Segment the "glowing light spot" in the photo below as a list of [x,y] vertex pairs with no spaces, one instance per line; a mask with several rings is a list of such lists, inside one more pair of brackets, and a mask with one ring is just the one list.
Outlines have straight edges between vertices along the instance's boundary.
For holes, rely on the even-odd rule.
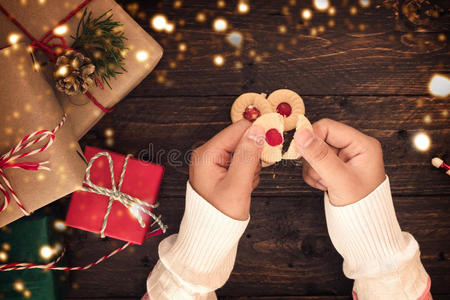
[[253,49],[250,50],[248,55],[250,56],[248,57],[252,57],[256,56],[256,51]]
[[248,3],[243,2],[239,2],[238,6],[237,8],[239,13],[241,14],[245,14],[249,12],[250,8],[250,5],[249,7]]
[[431,115],[425,115],[423,119],[424,123],[429,124],[433,121],[432,120]]
[[284,25],[280,25],[279,27],[278,25],[278,30],[281,34],[285,34],[287,31],[287,27]]
[[175,61],[171,61],[169,64],[169,67],[173,69],[176,68],[176,62]]
[[15,33],[11,33],[8,38],[8,39],[11,44],[15,44],[19,41],[21,37],[20,35]]
[[440,33],[438,36],[438,40],[441,42],[442,42],[446,41],[446,35],[444,33]]
[[333,6],[331,6],[328,10],[328,15],[332,16],[336,15],[336,8]]
[[4,130],[7,135],[11,135],[13,132],[13,131],[12,127],[6,127]]
[[114,130],[111,128],[106,128],[104,132],[105,137],[110,137],[114,136]]
[[213,60],[215,65],[220,66],[222,66],[223,65],[225,61],[222,55],[215,55]]
[[171,33],[173,32],[175,28],[175,24],[173,23],[167,23],[164,29],[167,33]]
[[60,220],[55,220],[54,224],[54,228],[59,231],[63,231],[66,230],[66,225],[64,221]]
[[38,71],[39,71],[41,66],[40,65],[38,62],[35,62],[33,65],[33,70]]
[[358,10],[357,9],[355,6],[351,6],[349,10],[350,14],[352,15],[356,15]]
[[141,207],[137,204],[133,204],[130,209],[130,213],[136,218],[139,218],[140,216],[140,211],[139,207]]
[[335,25],[335,21],[332,19],[328,21],[328,26],[330,27],[334,27]]
[[167,23],[167,17],[161,14],[158,14],[154,16],[151,21],[152,27],[157,31],[162,31],[166,29]]
[[136,59],[141,62],[147,60],[149,56],[148,52],[144,50],[143,50],[136,52]]
[[57,27],[53,30],[54,34],[59,35],[64,35],[68,30],[68,26],[65,24]]
[[178,50],[181,52],[185,52],[187,50],[187,46],[186,43],[180,43],[178,46]]
[[16,119],[18,119],[20,117],[20,113],[18,111],[14,111],[13,113],[13,117]]
[[361,7],[366,8],[370,6],[370,0],[359,0],[359,3]]
[[39,4],[42,4],[40,5],[45,4],[46,0],[39,0]]
[[222,32],[226,30],[228,26],[227,21],[223,18],[216,18],[213,23],[213,29],[218,32]]
[[2,262],[6,262],[8,259],[8,254],[6,252],[2,251],[0,251],[0,261]]
[[200,12],[196,15],[196,21],[202,23],[206,21],[206,15],[204,13]]
[[226,2],[222,0],[218,0],[217,3],[217,7],[220,8],[224,8],[226,6]]
[[303,9],[301,13],[302,18],[305,20],[310,20],[312,18],[313,14],[311,10],[309,9]]
[[114,139],[112,138],[107,138],[105,142],[105,143],[108,147],[112,147],[114,144]]
[[39,181],[41,181],[45,180],[45,175],[41,173],[42,174],[38,174],[37,176],[37,180]]
[[61,77],[63,77],[68,74],[69,70],[67,66],[63,65],[64,66],[60,66],[55,73],[56,73],[56,76]]
[[440,74],[434,74],[429,83],[428,87],[429,91],[433,96],[440,97],[447,97],[450,93],[450,80],[447,76]]
[[23,293],[24,298],[31,298],[32,294],[30,290],[25,290]]
[[39,253],[42,258],[46,259],[50,259],[53,255],[53,250],[50,246],[46,245],[45,245],[41,247]]
[[325,31],[325,26],[321,25],[320,26],[319,25],[317,29],[319,33],[324,33]]
[[415,146],[417,150],[421,151],[425,151],[428,150],[431,144],[431,142],[430,138],[427,134],[422,132],[415,135],[413,139],[414,146]]
[[310,35],[315,36],[317,35],[317,29],[313,27],[313,28],[310,29]]
[[329,0],[314,0],[314,5],[317,10],[321,11],[325,11],[329,6]]
[[19,279],[20,280],[16,280],[13,284],[13,289],[19,292],[23,291],[25,289],[25,285],[23,281]]
[[442,116],[447,117],[449,113],[447,109],[445,109],[441,112]]
[[2,244],[2,249],[6,251],[9,251],[11,248],[10,244],[5,242],[5,243]]
[[173,7],[176,9],[181,8],[182,5],[182,1],[178,0],[174,1]]
[[229,34],[226,39],[232,45],[238,48],[241,46],[242,40],[243,38],[241,33],[240,32],[234,31]]

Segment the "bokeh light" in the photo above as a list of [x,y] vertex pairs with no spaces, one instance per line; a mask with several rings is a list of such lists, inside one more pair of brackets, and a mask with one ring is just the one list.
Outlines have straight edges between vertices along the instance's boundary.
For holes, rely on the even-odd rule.
[[221,55],[215,55],[213,59],[215,65],[220,66],[224,65],[225,61],[224,57]]
[[370,6],[370,0],[359,0],[359,3],[361,7],[366,8]]
[[161,14],[156,14],[151,20],[151,24],[155,31],[162,31],[166,29],[167,23],[167,17]]
[[21,36],[19,34],[15,33],[11,33],[8,37],[8,39],[9,43],[14,44],[15,44],[20,40]]
[[58,231],[64,231],[66,229],[66,225],[64,221],[62,220],[55,220],[54,224],[54,228]]
[[216,18],[213,23],[213,29],[218,32],[221,32],[226,31],[226,30],[228,26],[226,19],[219,17],[220,18]]
[[429,124],[433,121],[432,120],[431,115],[427,114],[429,115],[425,115],[423,119],[424,123]]
[[312,18],[313,14],[311,10],[307,8],[302,10],[301,15],[304,20],[310,20]]
[[206,16],[203,12],[199,12],[196,16],[196,21],[200,23],[202,23],[206,21]]
[[413,139],[413,142],[416,149],[420,151],[427,151],[430,147],[431,143],[431,139],[430,138],[426,133],[422,132],[417,134],[416,134]]
[[328,15],[333,16],[337,15],[336,14],[336,8],[333,6],[331,6],[328,10]]
[[145,61],[146,60],[149,58],[149,55],[147,51],[143,50],[136,52],[136,59],[141,62]]
[[61,25],[57,27],[53,30],[54,34],[59,35],[63,35],[68,32],[68,27],[65,23],[64,25]]
[[178,45],[178,50],[181,52],[185,52],[187,49],[187,47],[186,43],[183,42]]
[[24,293],[23,294],[24,298],[28,298],[27,299],[31,298],[32,294],[30,290],[26,290],[22,292]]
[[232,45],[237,48],[241,47],[242,42],[243,38],[242,34],[240,32],[234,31],[229,34],[228,34],[226,38],[228,42]]
[[226,6],[226,2],[223,0],[218,0],[217,3],[217,7],[220,8],[224,8]]
[[349,10],[349,11],[351,15],[355,15],[357,14],[358,10],[355,6],[351,6]]
[[0,262],[6,262],[8,259],[8,254],[4,251],[0,251]]
[[45,259],[50,259],[53,255],[54,251],[53,250],[50,246],[46,245],[45,245],[41,247],[39,251],[40,256]]
[[25,285],[23,281],[19,279],[17,280],[13,283],[13,289],[16,291],[20,292],[24,290],[25,289]]
[[317,10],[321,11],[325,11],[329,6],[329,0],[314,0],[314,6]]
[[6,251],[9,251],[11,248],[10,244],[6,242],[5,241],[2,245],[2,249]]
[[240,14],[245,14],[249,12],[250,8],[249,4],[243,1],[240,1],[238,4],[237,9]]
[[431,79],[428,86],[429,91],[433,96],[440,97],[447,97],[450,93],[450,80],[447,76],[440,74],[434,74]]

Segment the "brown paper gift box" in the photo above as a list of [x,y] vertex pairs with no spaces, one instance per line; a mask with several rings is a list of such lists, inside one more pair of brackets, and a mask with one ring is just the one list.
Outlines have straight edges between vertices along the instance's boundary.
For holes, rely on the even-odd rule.
[[[114,21],[120,21],[123,25],[123,30],[128,40],[126,44],[129,49],[125,62],[125,68],[128,72],[119,75],[110,81],[111,89],[106,85],[103,90],[97,87],[91,87],[89,91],[103,106],[108,108],[112,107],[136,87],[153,69],[162,57],[162,49],[156,41],[147,33],[113,0],[94,0],[87,5],[87,11],[92,11],[93,17],[97,17],[111,8]],[[70,12],[84,0],[54,0],[36,1],[0,0],[0,4],[24,26],[36,39],[40,39],[47,31],[51,29]],[[79,139],[100,120],[104,113],[84,95],[69,97],[55,89],[55,93],[72,121],[75,137]],[[27,40],[26,36],[0,12],[0,47],[9,44],[8,38],[12,32],[22,35],[21,40]],[[75,31],[84,9],[69,20],[66,24],[68,29],[64,36],[68,45],[74,41],[70,37]],[[53,79],[49,78],[52,86],[54,86]],[[49,67],[53,71],[53,65]]]
[[[22,138],[38,130],[53,130],[61,121],[64,113],[52,89],[39,72],[33,71],[31,57],[24,44],[18,44],[0,51],[0,68],[4,75],[0,81],[0,156],[14,147]],[[42,207],[80,188],[85,172],[86,164],[81,155],[81,151],[72,130],[70,120],[66,120],[64,124],[55,134],[54,143],[43,152],[16,160],[19,162],[38,162],[49,161],[50,171],[42,170],[33,171],[16,168],[7,168],[3,169],[12,187],[26,210],[30,212]],[[23,214],[12,198],[8,208],[0,213],[0,227],[5,225],[23,216]],[[42,141],[19,153],[40,148],[47,143],[48,137]],[[0,208],[5,200],[3,193],[0,192]]]

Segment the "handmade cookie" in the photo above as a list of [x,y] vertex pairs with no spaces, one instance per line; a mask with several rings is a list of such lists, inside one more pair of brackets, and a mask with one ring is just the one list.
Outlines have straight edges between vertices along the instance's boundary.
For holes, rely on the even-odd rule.
[[[287,151],[283,154],[282,158],[284,159],[288,159],[293,160],[301,158],[301,154],[297,150],[294,139],[292,140]],[[300,129],[301,128],[306,128],[312,131],[313,131],[313,128],[309,120],[302,114],[297,116],[297,118],[296,131]]]
[[296,126],[297,120],[297,116],[305,113],[305,108],[304,103],[301,97],[296,93],[290,90],[286,89],[280,89],[271,93],[268,98],[268,101],[271,105],[274,112],[275,111],[284,117],[284,130],[287,131],[294,129]]
[[252,122],[262,115],[272,112],[272,108],[265,98],[266,94],[248,93],[244,93],[237,98],[234,102],[231,109],[231,118],[233,123],[234,123],[244,118]]
[[263,167],[268,166],[276,162],[281,161],[282,157],[282,149],[284,138],[283,140],[284,123],[283,118],[280,114],[276,113],[269,113],[261,116],[253,123],[261,126],[265,129],[265,138],[264,145],[262,150],[261,159]]

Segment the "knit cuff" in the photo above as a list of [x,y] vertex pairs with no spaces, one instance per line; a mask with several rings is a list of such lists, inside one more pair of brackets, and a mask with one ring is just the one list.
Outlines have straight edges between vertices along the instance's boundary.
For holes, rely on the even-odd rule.
[[241,221],[230,218],[218,210],[198,194],[191,186],[188,181],[187,186],[185,212],[180,227],[178,235],[174,235],[166,239],[160,244],[159,249],[160,258],[162,262],[170,271],[178,276],[183,280],[193,285],[198,285],[198,292],[204,293],[218,288],[224,284],[228,278],[234,265],[238,242],[246,228],[249,220]]
[[327,192],[325,195],[325,210],[329,234],[334,245],[337,250],[344,258],[344,268],[350,275],[355,272],[360,272],[365,269],[374,271],[373,267],[385,266],[387,262],[389,267],[395,267],[391,258],[400,252],[407,246],[396,217],[392,199],[388,177],[387,176],[383,183],[367,196],[358,202],[345,206],[340,207],[334,206],[330,203]]

